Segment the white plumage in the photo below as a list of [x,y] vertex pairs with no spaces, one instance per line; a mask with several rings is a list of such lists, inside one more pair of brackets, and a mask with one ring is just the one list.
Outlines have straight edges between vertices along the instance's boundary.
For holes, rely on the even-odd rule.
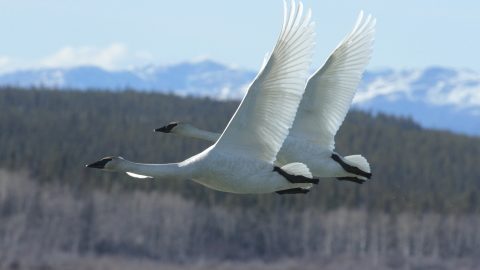
[[215,144],[204,151],[180,163],[162,164],[146,164],[134,163],[118,157],[108,157],[87,166],[100,169],[125,172],[134,177],[161,177],[191,179],[210,188],[226,192],[241,193],[266,193],[297,188],[309,188],[313,181],[307,167],[301,163],[290,164],[281,168],[274,166],[273,162],[294,120],[296,111],[303,94],[314,43],[314,25],[311,21],[309,11],[304,15],[302,2],[297,5],[293,0],[288,10],[285,4],[284,22],[280,36],[272,53],[250,86],[243,100],[222,134]]
[[216,148],[258,158],[269,162],[273,162],[277,153],[288,134],[288,130],[292,125],[300,101],[304,91],[300,89],[304,86],[314,46],[314,33],[313,24],[310,20],[310,9],[306,17],[302,17],[303,5],[300,3],[295,11],[290,12],[290,16],[284,12],[284,23],[280,37],[268,61],[263,65],[262,69],[249,87],[248,91],[224,132],[215,144]]
[[292,136],[307,140],[326,147],[330,150],[334,150],[334,137],[342,123],[348,111],[361,78],[363,72],[371,56],[374,37],[374,30],[375,22],[370,15],[365,19],[362,11],[352,31],[338,46],[330,56],[325,63],[308,81],[304,96],[300,104],[294,124],[291,131]]
[[[353,29],[337,47],[332,53],[323,66],[312,75],[308,81],[303,98],[299,106],[293,125],[276,158],[276,163],[282,165],[293,162],[300,162],[305,163],[315,177],[336,177],[342,180],[348,180],[360,183],[371,176],[370,166],[365,158],[360,155],[342,157],[334,151],[335,144],[334,138],[347,113],[364,70],[371,56],[374,37],[375,20],[370,16],[364,17],[362,11]],[[218,137],[219,135],[211,132],[200,130],[187,124],[179,123],[176,128],[168,131],[176,134],[210,140]]]

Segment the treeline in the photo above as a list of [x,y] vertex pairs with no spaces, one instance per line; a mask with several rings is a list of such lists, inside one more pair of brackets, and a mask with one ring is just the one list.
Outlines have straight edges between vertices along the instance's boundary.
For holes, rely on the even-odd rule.
[[441,131],[424,130],[410,120],[355,111],[350,112],[337,137],[337,150],[342,154],[364,154],[371,163],[374,177],[370,182],[360,185],[332,180],[324,180],[306,196],[282,196],[277,195],[239,196],[213,191],[188,181],[137,180],[121,175],[84,169],[84,165],[107,155],[121,155],[131,160],[143,162],[172,162],[179,161],[206,148],[209,144],[198,140],[178,138],[170,135],[153,133],[152,129],[174,120],[189,122],[208,130],[221,131],[235,110],[238,103],[152,93],[89,91],[53,91],[45,89],[27,89],[0,88],[0,167],[11,171],[24,170],[42,184],[56,182],[74,187],[80,192],[90,192],[99,188],[106,191],[120,187],[126,190],[141,190],[172,193],[190,199],[207,207],[220,204],[231,209],[258,208],[267,211],[275,204],[283,204],[286,209],[298,209],[313,208],[323,210],[331,210],[341,208],[359,208],[380,212],[402,212],[406,211],[448,213],[479,213],[480,205],[478,196],[480,189],[480,139]]
[[[72,188],[55,182],[42,185],[29,179],[25,174],[0,171],[0,269],[122,269],[123,261],[146,261],[179,264],[190,270],[191,263],[227,261],[243,263],[260,259],[267,264],[276,263],[291,258],[298,258],[294,265],[282,269],[318,269],[319,265],[335,264],[330,269],[441,269],[459,260],[465,260],[469,264],[462,267],[456,263],[455,269],[476,269],[480,261],[480,216],[472,214],[455,214],[373,213],[363,209],[351,209],[341,208],[330,211],[323,211],[312,207],[290,212],[280,200],[275,200],[268,211],[257,208],[228,209],[222,205],[212,206],[199,205],[193,200],[168,192],[130,191],[115,189],[109,191],[97,190],[79,196]],[[78,262],[94,258],[123,258],[110,260],[108,267],[94,264],[88,267],[78,267]],[[302,267],[310,262],[315,262],[317,267]],[[350,261],[350,265],[341,265],[345,260]],[[54,267],[48,265],[63,265],[63,267]]]

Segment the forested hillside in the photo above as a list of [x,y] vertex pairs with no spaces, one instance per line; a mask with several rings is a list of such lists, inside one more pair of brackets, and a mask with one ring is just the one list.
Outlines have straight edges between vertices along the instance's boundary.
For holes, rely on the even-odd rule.
[[[107,155],[119,155],[138,162],[177,162],[209,146],[202,141],[155,133],[153,129],[174,120],[189,122],[206,129],[220,132],[237,107],[236,103],[169,95],[128,91],[116,93],[101,91],[58,91],[2,88],[0,93],[0,269],[73,269],[67,263],[83,264],[84,269],[157,269],[159,263],[182,265],[197,261],[259,262],[261,270],[266,267],[262,262],[287,261],[285,265],[277,263],[276,269],[297,269],[300,263],[304,269],[318,269],[316,262],[321,262],[325,269],[401,269],[447,269],[461,260],[465,269],[475,269],[480,257],[480,202],[480,138],[423,129],[410,120],[355,111],[350,112],[337,137],[337,151],[342,154],[364,154],[372,165],[373,179],[361,185],[326,178],[307,195],[235,195],[214,191],[189,181],[167,180],[138,180],[116,173],[107,173],[84,168],[86,164]],[[131,258],[143,266],[128,267]]]
[[[209,144],[198,140],[184,139],[166,134],[152,133],[153,129],[174,120],[189,122],[203,128],[221,132],[237,106],[235,102],[223,102],[161,94],[130,92],[113,93],[97,91],[79,92],[37,90],[21,91],[14,89],[0,89],[0,167],[11,170],[25,170],[41,182],[57,181],[86,189],[100,187],[105,188],[118,184],[129,188],[133,187],[177,192],[205,203],[221,201],[240,207],[271,200],[278,195],[246,196],[229,195],[210,190],[188,181],[135,180],[122,175],[85,169],[83,165],[109,155],[120,155],[131,160],[143,162],[172,162],[179,161],[204,149]],[[362,153],[370,160],[374,176],[371,181],[362,185],[325,179],[308,196],[289,196],[289,205],[303,207],[312,206],[328,209],[340,207],[362,207],[379,210],[424,210],[466,212],[475,212],[480,209],[477,194],[480,188],[480,139],[444,132],[424,130],[410,120],[394,118],[382,115],[373,116],[366,113],[355,111],[349,114],[337,137],[337,151],[342,154]]]

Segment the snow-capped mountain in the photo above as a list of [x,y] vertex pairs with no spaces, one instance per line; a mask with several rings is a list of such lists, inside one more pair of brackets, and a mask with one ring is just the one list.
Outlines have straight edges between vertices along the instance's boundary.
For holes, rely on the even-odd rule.
[[[457,132],[474,135],[480,135],[480,74],[469,70],[462,70],[439,67],[430,67],[425,69],[405,70],[398,70],[386,69],[366,72],[354,101],[355,107],[375,113],[380,112],[402,116],[409,116],[426,127],[451,130]],[[116,90],[129,89],[164,92],[170,92],[182,95],[205,96],[221,99],[239,99],[243,96],[245,88],[254,77],[257,72],[229,67],[210,60],[198,62],[188,62],[166,66],[156,66],[152,65],[130,70],[116,71],[109,71],[93,66],[85,66],[66,69],[62,68],[42,69],[18,71],[6,74],[0,74],[0,85],[10,85],[27,87],[34,86],[46,86],[61,89],[105,89]]]
[[480,135],[480,73],[476,73],[470,70],[458,70],[439,67],[432,67],[424,69],[402,71],[386,70],[374,72],[366,72],[358,92],[354,100],[355,107],[374,112],[382,112],[395,115],[411,117],[425,127],[450,130],[473,135]]
[[206,96],[221,99],[237,99],[242,97],[247,84],[252,80],[256,72],[229,67],[210,60],[198,62],[188,62],[167,66],[157,66],[151,65],[130,70],[114,71],[108,71],[95,66],[83,66],[71,68],[56,68],[24,70],[0,75],[0,86],[18,86],[22,87],[41,86],[60,89],[97,89],[120,90],[129,89],[164,92],[172,92],[181,95]]

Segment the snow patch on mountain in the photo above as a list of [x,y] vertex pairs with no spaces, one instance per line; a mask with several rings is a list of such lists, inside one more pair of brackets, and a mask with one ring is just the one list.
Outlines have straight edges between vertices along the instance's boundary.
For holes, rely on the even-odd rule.
[[458,132],[475,135],[480,135],[480,75],[470,70],[458,70],[440,67],[432,67],[420,70],[401,71],[387,70],[380,72],[366,72],[354,101],[354,106],[374,113],[379,112],[402,116],[409,116],[426,127],[452,130]]
[[443,106],[450,105],[462,109],[476,108],[480,107],[480,74],[474,72],[469,70],[455,70],[437,67],[434,67],[423,70],[401,71],[394,71],[384,72],[379,74],[366,72],[365,77],[355,98],[354,103],[364,103],[379,97],[385,97],[387,100],[394,101],[401,99],[412,101],[422,101],[434,105]]
[[[426,127],[446,129],[469,134],[480,135],[480,73],[465,69],[456,69],[440,67],[429,67],[424,69],[401,70],[385,69],[372,70],[365,72],[354,100],[355,107],[375,113],[380,112],[402,116],[409,116]],[[82,66],[70,68],[54,68],[26,70],[0,74],[0,85],[19,86],[23,87],[42,86],[61,89],[106,89],[114,91],[126,89],[163,92],[220,99],[241,99],[257,72],[245,70],[206,59],[197,61],[186,62],[170,65],[151,65],[125,70],[106,70],[96,66]]]
[[357,93],[354,99],[353,103],[363,103],[379,96],[385,96],[391,100],[396,100],[400,96],[397,94],[401,94],[413,100],[413,94],[410,85],[421,76],[421,71],[408,71],[396,72],[389,70],[385,72],[375,73],[367,73],[359,91]]

